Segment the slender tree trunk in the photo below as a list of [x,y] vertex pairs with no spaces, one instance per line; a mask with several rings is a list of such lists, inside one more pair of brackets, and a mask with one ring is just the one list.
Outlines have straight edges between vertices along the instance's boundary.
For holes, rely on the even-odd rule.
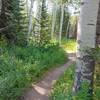
[[74,33],[74,37],[76,40],[77,36],[77,31],[78,21],[78,17],[76,16],[75,28]]
[[36,20],[34,28],[34,40],[36,43],[40,43],[40,33],[41,27],[40,23],[41,19],[41,13],[42,5],[42,1],[41,0],[37,0],[36,4],[37,2],[37,9],[36,16]]
[[64,4],[62,4],[61,9],[61,15],[60,24],[59,37],[59,44],[61,44],[62,32],[62,28],[64,15]]
[[28,35],[28,39],[32,31],[33,26],[32,21],[33,13],[32,9],[33,11],[33,6],[34,0],[31,0],[31,5],[29,13],[29,22]]
[[82,0],[82,2],[79,22],[78,29],[77,44],[77,59],[76,63],[77,63],[76,73],[74,86],[73,91],[76,92],[80,89],[81,85],[81,82],[85,80],[89,82],[90,88],[92,88],[93,80],[93,76],[94,68],[95,64],[94,61],[84,49],[90,48],[89,49],[95,48],[95,44],[96,30],[96,25],[98,12],[99,4],[99,0]]
[[27,17],[29,17],[29,5],[28,7],[29,0],[26,0],[26,5]]
[[68,22],[66,30],[66,36],[68,39],[69,35],[69,30],[70,22],[68,18]]
[[55,27],[56,21],[56,17],[57,9],[56,5],[57,7],[56,2],[53,6],[53,11],[52,9],[53,15],[52,24],[51,37],[52,41],[53,40]]
[[100,47],[100,2],[99,4],[99,8],[97,20],[97,21],[96,34],[96,46],[99,47]]

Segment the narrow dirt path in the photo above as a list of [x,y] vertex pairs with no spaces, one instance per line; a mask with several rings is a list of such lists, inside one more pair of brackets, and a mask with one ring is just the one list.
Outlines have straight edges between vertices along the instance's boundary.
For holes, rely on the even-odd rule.
[[57,68],[56,67],[53,71],[49,72],[47,76],[42,80],[38,83],[34,85],[32,85],[32,88],[28,90],[27,91],[23,96],[23,100],[49,100],[49,96],[52,88],[54,84],[64,72],[68,67],[70,65],[75,61],[75,54],[71,53],[70,55],[69,53],[69,61],[61,67]]

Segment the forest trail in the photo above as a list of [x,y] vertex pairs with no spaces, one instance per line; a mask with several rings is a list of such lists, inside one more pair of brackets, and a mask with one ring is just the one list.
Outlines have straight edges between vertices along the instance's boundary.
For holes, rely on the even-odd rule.
[[67,63],[60,67],[56,68],[53,70],[49,72],[48,72],[47,76],[45,76],[43,80],[42,80],[38,83],[34,85],[33,85],[31,89],[27,90],[27,92],[23,95],[22,100],[50,100],[49,96],[54,84],[65,71],[68,67],[69,66],[74,62],[76,58],[74,53],[70,53],[69,56],[69,61]]

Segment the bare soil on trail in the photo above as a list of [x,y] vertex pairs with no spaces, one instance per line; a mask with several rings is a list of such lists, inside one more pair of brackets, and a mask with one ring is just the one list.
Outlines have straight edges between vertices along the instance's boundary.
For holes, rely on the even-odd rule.
[[32,86],[32,87],[25,92],[22,97],[22,100],[50,100],[50,93],[53,87],[53,86],[57,80],[58,80],[61,75],[63,75],[63,74],[68,67],[74,62],[76,58],[75,53],[71,53],[67,55],[69,55],[69,61],[67,63],[60,67],[56,68],[53,70],[49,72],[48,73],[42,80],[34,85],[33,83]]

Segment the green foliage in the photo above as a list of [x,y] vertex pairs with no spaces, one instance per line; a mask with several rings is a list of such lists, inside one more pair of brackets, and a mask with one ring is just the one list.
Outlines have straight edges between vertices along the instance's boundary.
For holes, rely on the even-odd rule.
[[94,76],[94,85],[93,83],[94,87],[94,93],[93,91],[94,98],[92,99],[97,100],[99,100],[100,98],[100,94],[99,96],[100,90],[100,47],[96,47],[98,48],[92,49],[87,50],[87,51],[90,55],[95,61],[95,65]]
[[38,10],[39,10],[38,13],[36,21],[35,30],[35,35],[36,33],[35,39],[36,45],[39,44],[37,45],[43,46],[49,43],[50,41],[50,28],[51,30],[50,26],[51,20],[50,19],[50,15],[47,13],[46,0],[42,0],[42,2],[38,2],[43,4],[41,5],[39,5]]
[[76,95],[73,96],[73,100],[91,100],[91,97],[89,96],[88,89],[89,85],[88,82],[83,82],[81,88]]
[[100,63],[100,48],[98,47],[93,49],[88,49],[87,51],[93,58],[97,63]]
[[[62,17],[64,17],[62,29],[62,36],[65,37],[66,36],[66,32],[67,28],[70,15],[69,11],[68,13],[68,7],[67,9],[65,5],[64,7],[64,16]],[[58,32],[59,33],[60,24],[61,14],[61,6],[59,6],[55,9],[57,9],[56,13],[57,13],[56,17],[56,21],[55,32],[57,36],[59,36]]]
[[28,26],[27,20],[28,20],[26,17],[27,14],[26,13],[24,9],[25,9],[25,1],[23,0],[12,0],[11,3],[12,10],[11,11],[12,14],[10,22],[12,24],[12,28],[11,33],[15,35],[15,41],[14,39],[15,43],[15,44],[20,45],[25,45],[26,41],[26,34],[24,34],[28,31],[26,30]]
[[6,38],[8,42],[8,43],[12,44],[10,43],[14,44],[23,45],[23,40],[25,43],[26,39],[25,33],[26,31],[28,22],[27,24],[26,20],[27,21],[25,12],[24,10],[25,4],[24,0],[5,0],[7,1],[2,1],[3,6],[2,7],[2,15],[0,17],[0,22],[4,22],[3,23],[0,23],[1,24],[0,27],[0,28],[4,27],[3,28],[8,26],[8,28],[3,31],[1,35],[0,33],[0,36],[3,34]]
[[58,45],[50,44],[48,46],[39,48],[35,47],[32,45],[31,45],[24,47],[13,46],[5,47],[1,47],[2,51],[1,53],[0,51],[0,100],[17,100],[17,98],[21,96],[22,91],[30,85],[31,85],[31,82],[35,82],[41,78],[44,74],[45,72],[51,68],[60,64],[63,64],[67,59],[66,55],[62,48],[61,49]]
[[76,52],[76,40],[74,39],[63,39],[62,42],[62,46],[65,50],[66,51],[70,53],[71,52]]
[[[83,81],[80,91],[79,90],[77,94],[76,92],[76,94],[72,92],[72,89],[74,81],[75,66],[76,65],[72,65],[66,70],[68,71],[65,71],[64,75],[57,81],[52,91],[51,100],[92,100],[92,99],[89,94],[88,89],[89,85],[88,82],[85,81],[84,83]],[[100,77],[97,78],[98,77],[95,77],[94,84],[94,85],[93,100],[99,100],[100,96],[99,94],[100,92],[100,87],[99,83],[100,79],[97,79],[100,78]],[[96,76],[96,73],[95,74]]]
[[53,89],[51,98],[53,99],[51,100],[73,100],[72,97],[72,93],[71,92],[74,78],[74,74],[75,66],[74,64],[70,66],[69,67],[67,70],[68,71],[65,71],[64,75],[58,80]]
[[95,70],[94,74],[95,72],[94,77],[94,100],[99,100],[100,98],[100,64],[98,63],[96,63]]

